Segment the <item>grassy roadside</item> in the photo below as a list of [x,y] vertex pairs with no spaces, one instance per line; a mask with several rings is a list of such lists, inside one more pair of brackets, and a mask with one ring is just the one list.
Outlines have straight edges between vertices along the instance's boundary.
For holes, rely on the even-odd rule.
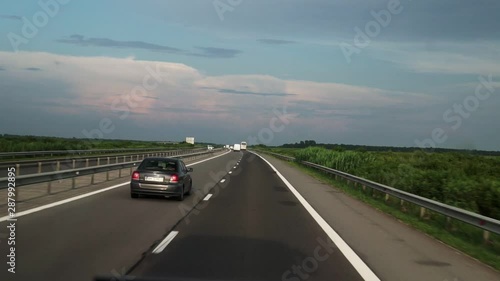
[[289,163],[293,166],[321,181],[331,186],[339,189],[345,193],[371,206],[380,211],[390,215],[410,226],[433,237],[454,248],[500,271],[500,235],[491,234],[488,243],[484,242],[481,230],[461,222],[455,221],[450,221],[446,218],[438,214],[429,212],[424,218],[420,218],[418,214],[419,210],[416,206],[411,206],[408,203],[402,207],[399,200],[391,199],[386,202],[383,195],[368,188],[365,192],[360,186],[356,187],[349,185],[344,181],[336,179],[319,171],[301,165],[297,163]]
[[[66,138],[58,137],[36,136],[25,136],[0,134],[0,152],[19,152],[61,150],[83,150],[106,149],[114,149],[127,148],[131,149],[152,148],[164,149],[169,148],[189,148],[195,146],[191,144],[183,142],[153,141],[129,140],[107,139]],[[204,146],[204,143],[197,143],[196,145]]]

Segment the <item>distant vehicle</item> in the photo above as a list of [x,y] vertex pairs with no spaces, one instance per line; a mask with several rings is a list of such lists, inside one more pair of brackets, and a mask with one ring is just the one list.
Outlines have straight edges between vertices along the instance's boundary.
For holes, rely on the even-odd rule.
[[233,146],[229,146],[229,149],[232,150],[233,150]]
[[142,195],[176,196],[180,202],[184,199],[184,195],[189,195],[192,191],[192,179],[189,173],[193,171],[193,168],[187,168],[184,162],[180,159],[160,157],[145,158],[138,167],[132,174],[130,185],[132,198],[137,198]]
[[239,144],[234,144],[233,149],[234,152],[240,151],[241,149],[241,145]]
[[241,150],[246,150],[247,148],[247,143],[245,142],[241,142]]
[[215,148],[213,146],[209,145],[207,147],[208,150],[212,150]]

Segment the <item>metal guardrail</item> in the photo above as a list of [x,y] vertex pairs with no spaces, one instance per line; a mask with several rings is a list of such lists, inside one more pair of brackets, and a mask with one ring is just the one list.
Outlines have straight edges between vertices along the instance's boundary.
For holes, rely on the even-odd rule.
[[[143,159],[122,163],[116,164],[104,165],[93,167],[66,170],[35,174],[31,174],[22,176],[16,176],[15,180],[16,186],[16,190],[18,190],[17,186],[18,187],[33,184],[48,182],[65,179],[72,178],[117,170],[128,168],[133,168],[136,164],[141,162],[144,158]],[[205,154],[210,154],[217,151],[222,149],[215,149],[213,150],[206,150],[201,152],[172,156],[175,158],[183,158],[187,157],[200,155]],[[8,179],[8,177],[0,178],[0,189],[6,189],[8,185]],[[74,180],[73,183],[74,186]]]
[[464,222],[493,233],[500,234],[500,221],[495,219],[478,214],[462,209],[445,204],[391,187],[352,175],[347,173],[306,161],[298,161],[293,157],[265,151],[257,150],[259,152],[266,153],[287,161],[295,161],[305,166],[317,169],[322,171],[345,179],[351,182],[358,183],[364,187],[368,187],[386,194],[386,196],[393,196],[410,203],[417,205],[421,207],[421,214],[425,213],[425,209],[428,209],[448,217]]
[[[195,149],[163,150],[148,151],[139,153],[118,154],[113,155],[85,156],[68,155],[67,158],[63,158],[39,160],[35,160],[8,162],[0,162],[0,169],[4,169],[5,171],[10,167],[16,167],[16,173],[19,175],[42,173],[44,167],[51,166],[50,168],[56,171],[67,169],[76,169],[77,164],[85,165],[85,167],[102,165],[101,163],[110,165],[113,160],[117,165],[121,160],[123,164],[128,159],[133,160],[134,158],[139,159],[140,157],[159,156],[174,156],[191,152],[206,151],[206,148],[197,148]],[[30,173],[24,172],[28,169],[34,170]],[[2,177],[3,172],[0,172],[0,177]],[[95,163],[95,165],[91,165],[91,163]]]
[[205,148],[199,148],[177,149],[163,149],[160,148],[156,149],[141,151],[134,151],[136,150],[128,151],[118,151],[107,153],[105,152],[97,154],[87,154],[83,153],[79,154],[78,153],[68,154],[64,157],[43,159],[38,159],[28,160],[24,159],[20,160],[12,159],[12,161],[0,161],[0,168],[10,166],[17,164],[24,164],[22,165],[31,164],[44,163],[61,161],[65,161],[77,159],[93,159],[107,157],[119,157],[135,155],[143,153],[169,152],[186,151],[193,151],[208,150]]
[[131,148],[127,149],[105,149],[83,150],[64,150],[42,151],[38,151],[16,152],[4,152],[0,153],[0,158],[10,157],[23,156],[44,156],[48,155],[52,156],[57,155],[73,155],[90,154],[103,153],[126,152],[138,152],[158,150],[163,150],[160,148]]

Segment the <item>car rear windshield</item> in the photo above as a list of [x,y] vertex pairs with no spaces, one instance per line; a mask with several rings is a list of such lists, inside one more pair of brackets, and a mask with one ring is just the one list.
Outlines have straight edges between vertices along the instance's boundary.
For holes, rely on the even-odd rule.
[[176,161],[168,160],[155,159],[153,160],[145,160],[139,167],[139,169],[149,170],[160,171],[169,171],[176,172],[178,169],[178,164]]

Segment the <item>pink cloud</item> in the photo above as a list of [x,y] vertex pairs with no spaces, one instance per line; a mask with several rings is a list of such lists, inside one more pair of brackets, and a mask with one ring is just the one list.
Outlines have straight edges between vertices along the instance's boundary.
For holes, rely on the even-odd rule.
[[[114,114],[120,116],[126,111],[130,113],[127,118],[135,118],[139,122],[163,119],[179,121],[186,120],[208,120],[221,126],[236,122],[244,127],[267,126],[273,115],[273,109],[282,107],[286,104],[299,104],[303,101],[318,103],[327,108],[311,108],[314,117],[302,118],[299,112],[291,112],[305,127],[320,123],[333,130],[343,130],[349,123],[349,117],[333,118],[335,114],[356,115],[367,113],[354,108],[381,108],[395,106],[403,102],[422,104],[432,101],[431,97],[410,93],[403,93],[374,88],[334,83],[321,83],[310,81],[285,80],[267,75],[236,75],[208,76],[192,67],[178,63],[143,61],[132,58],[88,57],[69,56],[35,52],[22,52],[15,54],[7,52],[0,52],[0,61],[14,79],[47,82],[56,80],[67,85],[68,90],[59,92],[60,99],[53,99],[60,102],[61,106],[51,107],[53,111],[65,114],[78,114],[78,110],[85,111],[89,109],[97,110],[102,115]],[[23,68],[38,67],[43,71],[25,73]],[[77,108],[66,109],[65,104],[79,105]],[[75,98],[68,102],[68,97]]]

